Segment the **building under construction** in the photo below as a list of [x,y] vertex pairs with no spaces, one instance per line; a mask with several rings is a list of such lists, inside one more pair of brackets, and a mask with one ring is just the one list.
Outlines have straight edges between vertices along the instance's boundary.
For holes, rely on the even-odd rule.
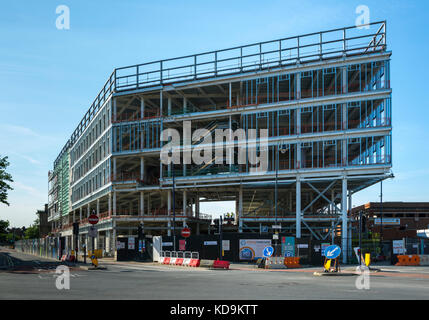
[[[258,232],[263,228],[271,229],[273,225],[281,226],[281,230],[299,238],[329,239],[333,235],[341,237],[346,258],[350,228],[348,211],[351,207],[353,194],[391,176],[392,155],[391,124],[390,52],[386,45],[386,21],[358,27],[347,27],[147,63],[115,69],[54,162],[54,168],[49,174],[49,219],[52,223],[52,232],[62,239],[66,248],[73,248],[72,222],[80,222],[79,246],[87,240],[89,214],[96,214],[99,218],[96,246],[108,253],[114,252],[117,236],[136,234],[138,225],[142,224],[146,235],[170,235],[186,225],[196,234],[210,232],[211,212],[200,212],[200,202],[236,201],[235,224],[238,232]],[[205,128],[206,136],[195,139],[181,135],[181,151],[198,150],[217,129],[267,130],[268,167],[265,173],[254,172],[250,163],[237,163],[240,141],[247,148],[248,135],[238,142],[221,164],[214,157],[200,165],[195,163],[163,164],[160,160],[161,149],[166,143],[160,138],[164,129],[176,129],[181,133],[186,126],[194,131]]]

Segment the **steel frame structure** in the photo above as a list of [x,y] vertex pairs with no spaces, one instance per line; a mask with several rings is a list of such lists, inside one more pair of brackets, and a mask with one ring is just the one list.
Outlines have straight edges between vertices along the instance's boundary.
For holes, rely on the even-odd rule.
[[[349,224],[348,215],[353,194],[392,175],[390,56],[386,43],[386,21],[367,24],[368,29],[348,27],[130,66],[115,69],[54,163],[54,171],[49,174],[50,189],[49,218],[57,234],[68,237],[68,243],[72,243],[70,229],[73,222],[80,221],[82,242],[88,229],[87,217],[94,211],[100,218],[100,238],[97,245],[112,253],[117,234],[131,234],[140,222],[148,233],[170,235],[173,221],[172,208],[176,211],[175,226],[191,226],[197,233],[209,231],[211,216],[200,213],[201,201],[236,200],[236,224],[239,232],[260,230],[262,225],[281,224],[283,232],[290,232],[298,238],[307,236],[325,240],[330,236],[341,236],[343,247],[347,247]],[[189,120],[191,129],[205,128],[212,135],[215,129],[268,129],[268,171],[263,174],[252,173],[248,164],[217,163],[215,158],[202,165],[187,164],[163,165],[159,159],[162,146],[159,135],[163,129],[174,128],[182,130]],[[247,138],[232,145],[224,144],[218,146],[202,138],[192,142],[189,137],[183,137],[180,149],[182,154],[209,145],[216,148],[232,147],[225,158],[238,159],[238,145],[247,148]],[[175,198],[172,194],[173,175],[175,179]],[[350,253],[345,250],[344,262]],[[58,206],[58,194],[63,205]]]

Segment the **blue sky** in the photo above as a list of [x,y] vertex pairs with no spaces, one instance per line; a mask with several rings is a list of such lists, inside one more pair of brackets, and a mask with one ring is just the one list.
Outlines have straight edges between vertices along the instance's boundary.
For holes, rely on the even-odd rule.
[[[388,49],[393,51],[391,66],[391,85],[393,89],[393,170],[395,178],[383,183],[385,201],[428,201],[429,189],[429,153],[426,144],[429,137],[429,115],[428,100],[424,98],[427,92],[428,53],[429,47],[427,21],[429,1],[328,1],[166,1],[46,1],[11,1],[3,3],[0,13],[0,154],[9,156],[11,164],[9,170],[15,181],[9,196],[10,208],[0,204],[0,219],[7,219],[15,226],[29,225],[35,218],[35,211],[47,203],[47,173],[56,157],[114,68],[122,66],[307,33],[353,25],[357,16],[356,7],[361,4],[369,6],[371,21],[387,20]],[[56,7],[63,4],[70,8],[70,30],[57,30],[56,25]],[[379,184],[354,195],[353,205],[371,201],[379,201]],[[234,210],[234,206],[226,204],[201,208],[204,213],[221,213]]]

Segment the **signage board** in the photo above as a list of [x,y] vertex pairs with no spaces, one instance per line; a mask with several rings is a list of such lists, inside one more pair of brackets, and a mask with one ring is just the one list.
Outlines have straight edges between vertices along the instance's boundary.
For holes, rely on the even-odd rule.
[[222,249],[225,251],[229,251],[230,249],[230,240],[222,240]]
[[336,259],[341,253],[341,249],[339,246],[335,245],[331,245],[331,246],[326,247],[324,252],[324,256],[328,259]]
[[90,224],[94,224],[93,225],[98,223],[99,221],[99,219],[97,215],[93,214],[88,217],[88,221]]
[[324,256],[325,256],[325,250],[329,245],[330,247],[330,243],[321,243],[321,255]]
[[239,242],[239,259],[242,260],[253,260],[264,257],[263,256],[263,251],[265,247],[271,246],[272,242],[271,243],[271,239],[240,239]]
[[217,245],[217,241],[204,241],[204,245],[206,246],[213,245]]
[[173,242],[162,242],[162,246],[164,247],[164,246],[168,247],[169,246],[173,246]]
[[417,237],[424,238],[429,238],[429,229],[424,229],[420,230],[417,230]]
[[88,230],[88,236],[91,237],[97,237],[97,230],[95,226],[90,226]]
[[293,237],[282,237],[282,248],[283,256],[286,257],[294,257],[295,255],[295,238]]
[[274,251],[273,247],[269,246],[267,247],[265,247],[263,251],[263,255],[264,257],[268,257],[272,256],[272,255]]
[[192,231],[188,228],[183,228],[181,232],[181,235],[186,238],[190,236],[191,232]]
[[400,218],[382,218],[384,219],[379,218],[375,218],[374,220],[374,224],[377,225],[381,225],[381,221],[383,225],[400,225]]
[[404,241],[403,239],[401,240],[393,240],[392,242],[393,254],[405,254],[406,252]]
[[145,241],[143,240],[139,240],[139,252],[145,252]]
[[135,238],[133,237],[129,237],[128,240],[128,249],[133,250],[135,249]]
[[181,251],[185,251],[186,249],[186,240],[182,239],[180,239],[179,242],[179,250]]

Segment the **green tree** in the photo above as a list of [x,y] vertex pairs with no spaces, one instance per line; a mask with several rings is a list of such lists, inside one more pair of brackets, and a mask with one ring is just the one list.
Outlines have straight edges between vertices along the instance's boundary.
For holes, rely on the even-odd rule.
[[9,166],[9,162],[7,161],[8,157],[6,156],[2,158],[0,156],[0,203],[3,203],[9,206],[9,204],[7,200],[7,195],[8,190],[13,190],[13,188],[7,183],[9,182],[13,182],[12,177],[9,173],[6,172],[6,168]]
[[9,226],[9,221],[5,220],[0,220],[0,242],[6,242],[7,240],[7,236],[8,232],[7,229]]
[[29,227],[25,230],[25,239],[34,239],[39,238],[39,219],[37,218],[34,222],[34,224]]

